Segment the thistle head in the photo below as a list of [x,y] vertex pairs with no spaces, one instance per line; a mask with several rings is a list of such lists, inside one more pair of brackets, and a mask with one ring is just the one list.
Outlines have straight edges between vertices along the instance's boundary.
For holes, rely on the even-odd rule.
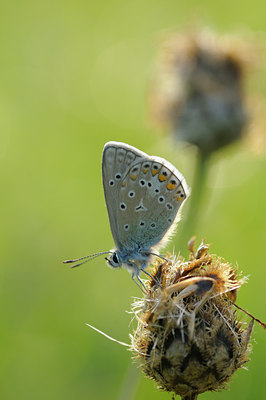
[[244,43],[233,37],[224,36],[219,38],[207,30],[191,34],[173,34],[168,36],[163,43],[158,64],[158,69],[153,88],[151,103],[153,118],[159,125],[169,129],[177,140],[197,146],[200,152],[207,155],[218,149],[231,143],[242,136],[248,120],[248,113],[244,96],[244,79],[246,68],[246,54],[244,50]]
[[172,257],[171,261],[162,263],[158,262],[154,278],[150,283],[148,293],[144,298],[133,305],[133,309],[136,315],[138,325],[132,337],[132,349],[140,363],[146,376],[154,380],[158,385],[160,389],[179,395],[184,399],[196,399],[199,393],[223,389],[234,373],[248,361],[251,348],[249,342],[253,325],[253,319],[248,326],[239,320],[234,304],[238,290],[244,281],[239,276],[236,268],[214,255],[209,254],[209,246],[202,242],[198,249],[194,252],[194,244],[190,243],[190,256],[187,261],[181,258]]

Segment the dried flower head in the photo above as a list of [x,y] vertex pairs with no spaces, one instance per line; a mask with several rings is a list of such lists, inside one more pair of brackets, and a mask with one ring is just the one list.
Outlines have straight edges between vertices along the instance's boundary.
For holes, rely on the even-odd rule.
[[243,78],[247,63],[245,44],[235,38],[227,36],[219,38],[208,31],[202,31],[195,34],[186,35],[176,34],[169,36],[164,42],[162,47],[157,76],[152,94],[151,103],[153,118],[162,125],[166,126],[172,130],[177,139],[197,146],[203,154],[208,154],[240,138],[247,122],[247,112],[243,97]]
[[195,253],[194,248],[194,243],[191,241],[189,262],[179,258],[158,265],[147,294],[142,301],[137,302],[132,306],[138,321],[138,326],[132,338],[132,348],[140,362],[144,373],[158,384],[159,388],[179,395],[184,399],[196,399],[199,393],[223,389],[235,371],[241,367],[248,361],[251,348],[249,342],[253,325],[253,319],[248,326],[239,320],[234,305],[237,291],[245,280],[239,278],[237,271],[232,265],[215,256],[208,253],[208,247],[203,241]]

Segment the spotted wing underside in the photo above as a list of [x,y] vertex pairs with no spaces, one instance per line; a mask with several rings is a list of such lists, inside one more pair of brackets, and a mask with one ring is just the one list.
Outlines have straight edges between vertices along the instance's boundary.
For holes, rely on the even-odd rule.
[[148,155],[124,143],[110,142],[105,145],[103,156],[103,182],[106,202],[111,228],[115,243],[120,250],[149,249],[158,245],[174,227],[177,221],[178,212],[187,195],[187,187],[184,179],[177,169],[164,159]]

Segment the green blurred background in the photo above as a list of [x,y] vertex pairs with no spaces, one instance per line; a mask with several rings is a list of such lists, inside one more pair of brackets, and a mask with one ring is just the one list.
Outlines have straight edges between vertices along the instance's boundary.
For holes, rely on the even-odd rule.
[[[0,123],[1,203],[1,320],[0,399],[97,399],[101,400],[130,399],[130,382],[134,382],[134,367],[129,374],[131,354],[123,347],[109,341],[86,326],[86,321],[120,340],[129,342],[131,314],[126,313],[134,296],[140,296],[140,292],[126,271],[113,271],[107,267],[101,257],[75,271],[62,264],[62,260],[112,248],[113,242],[104,201],[101,179],[101,156],[103,145],[110,140],[124,141],[149,153],[168,158],[192,182],[192,151],[175,150],[150,127],[147,116],[147,95],[160,35],[168,30],[181,29],[196,16],[220,33],[238,30],[263,31],[266,19],[265,2],[257,0],[243,2],[185,1],[87,1],[26,1],[1,2]],[[234,146],[215,156],[208,178],[208,195],[205,199],[205,209],[197,232],[198,238],[205,237],[212,245],[212,251],[239,265],[245,275],[250,275],[249,283],[240,290],[238,304],[265,320],[266,166],[264,155],[255,155],[239,146]],[[247,371],[241,370],[235,376],[228,392],[203,394],[202,399],[262,399],[264,392],[266,343],[264,330],[256,324],[253,337],[254,350]],[[142,378],[136,388],[135,399],[171,399],[168,394],[159,392],[151,381]],[[265,72],[254,78],[253,89],[265,94]]]

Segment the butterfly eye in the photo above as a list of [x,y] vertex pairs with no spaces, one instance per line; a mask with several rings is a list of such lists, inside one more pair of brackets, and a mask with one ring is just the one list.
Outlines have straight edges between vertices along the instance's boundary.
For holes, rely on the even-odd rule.
[[111,255],[110,259],[107,259],[108,263],[111,267],[119,267],[121,265],[121,261],[120,258],[116,252]]

